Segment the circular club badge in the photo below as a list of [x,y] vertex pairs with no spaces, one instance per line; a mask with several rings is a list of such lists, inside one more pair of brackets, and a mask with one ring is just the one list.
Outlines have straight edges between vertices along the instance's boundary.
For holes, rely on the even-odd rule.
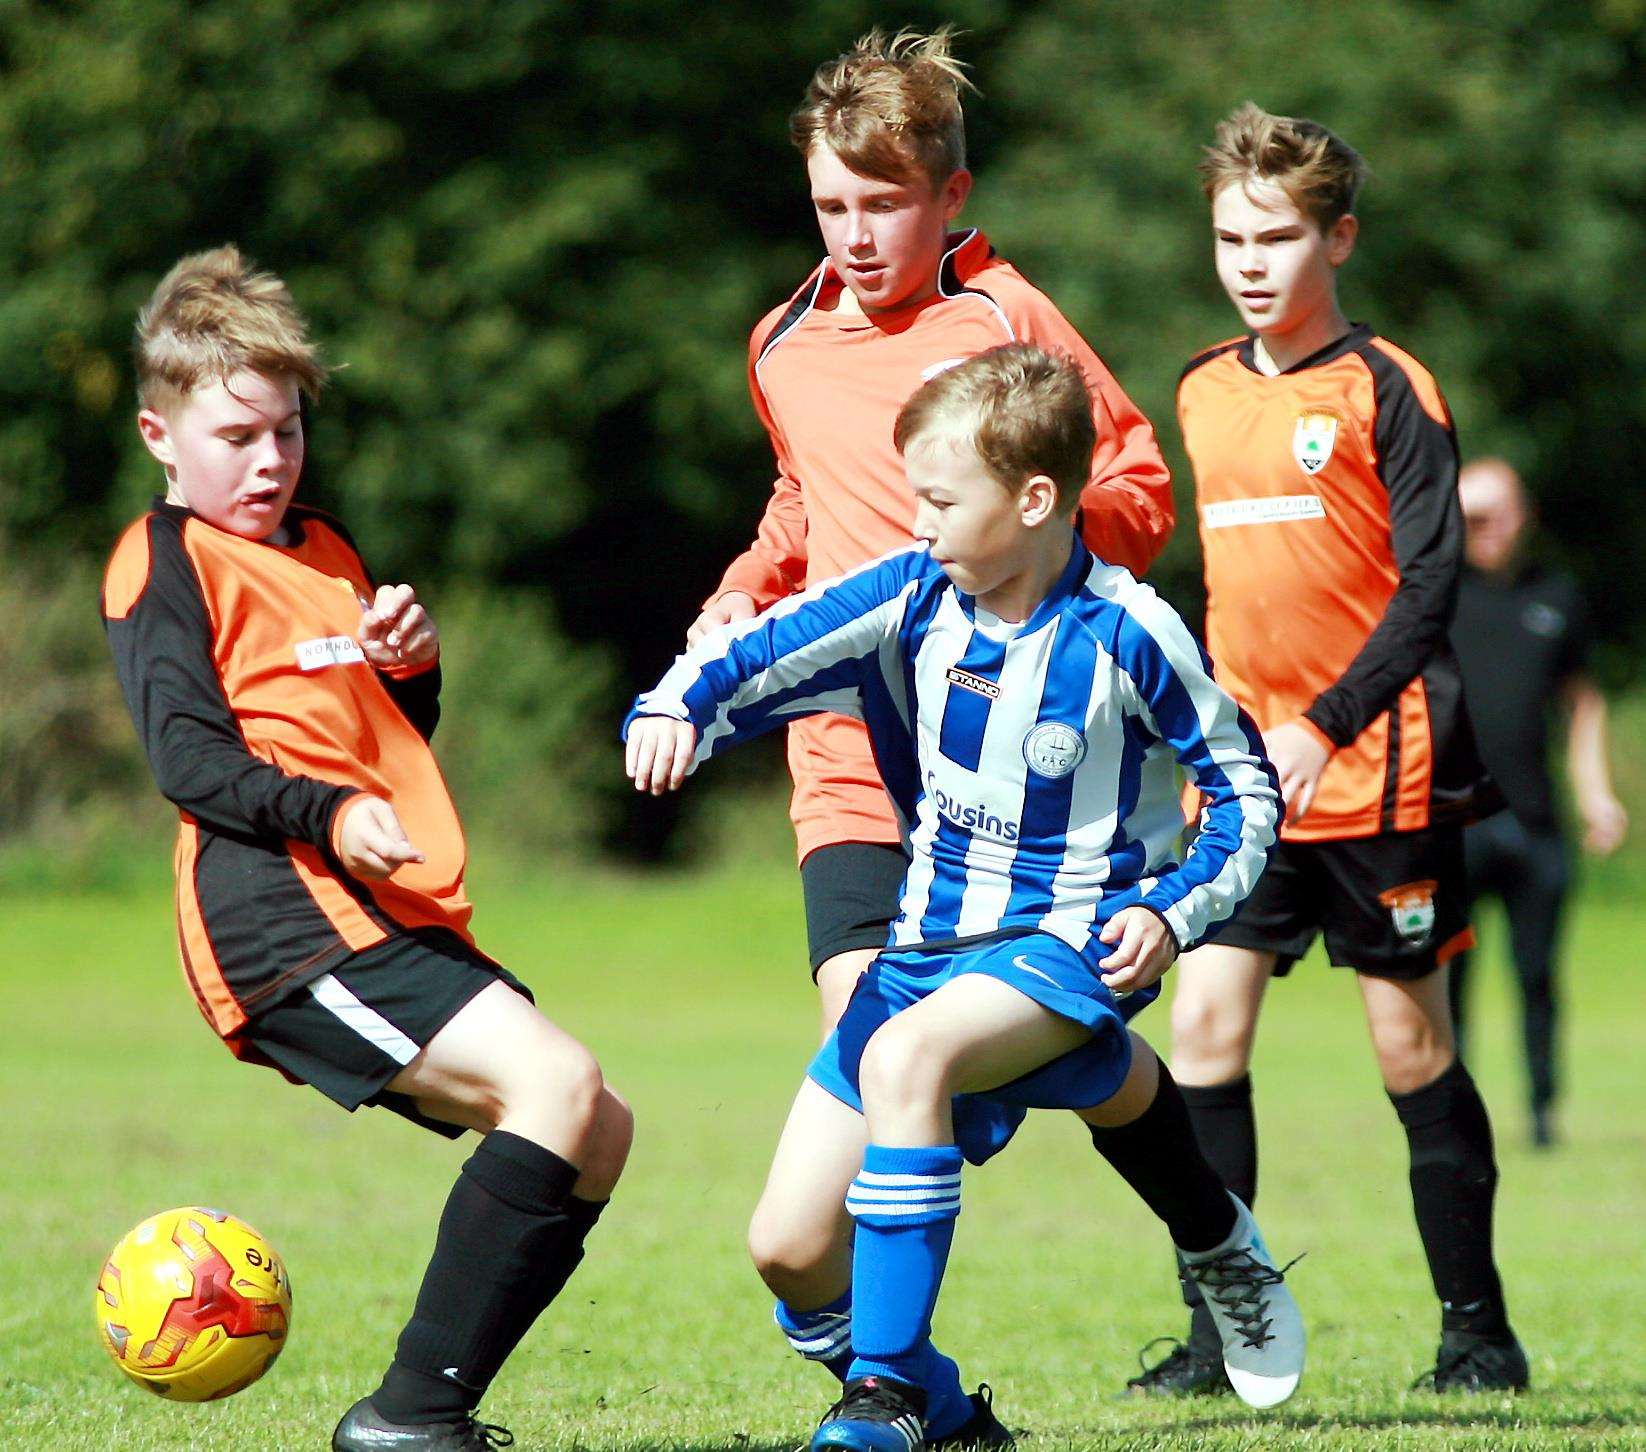
[[1058,722],[1043,722],[1032,728],[1024,739],[1023,752],[1026,763],[1035,773],[1049,779],[1058,779],[1074,771],[1086,754],[1087,744],[1083,735],[1068,725]]

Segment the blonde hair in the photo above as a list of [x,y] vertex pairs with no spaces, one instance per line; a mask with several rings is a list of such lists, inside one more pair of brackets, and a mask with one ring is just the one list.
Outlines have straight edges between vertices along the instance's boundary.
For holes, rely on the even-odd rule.
[[1249,100],[1218,124],[1213,145],[1206,148],[1198,169],[1208,202],[1230,183],[1271,182],[1280,188],[1298,211],[1312,218],[1323,232],[1352,211],[1369,169],[1356,151],[1319,123],[1310,120],[1270,114]]
[[269,375],[290,375],[310,398],[317,397],[328,375],[287,287],[277,275],[259,269],[232,244],[183,257],[166,274],[136,318],[135,349],[138,395],[143,407],[159,409],[175,405],[193,391],[247,369]]
[[878,27],[860,38],[850,51],[819,67],[789,125],[792,142],[806,156],[818,145],[826,146],[854,171],[879,180],[902,183],[922,174],[936,190],[966,164],[962,91],[975,88],[965,75],[966,66],[950,53],[955,29],[947,24],[929,35],[905,28],[889,36]]
[[994,347],[936,375],[911,396],[900,411],[894,429],[894,444],[901,455],[917,440],[937,430],[962,431],[993,479],[1015,494],[1034,475],[1047,474],[1058,487],[1058,513],[1071,514],[1090,478],[1096,436],[1089,386],[1079,366],[1071,357],[1022,342]]

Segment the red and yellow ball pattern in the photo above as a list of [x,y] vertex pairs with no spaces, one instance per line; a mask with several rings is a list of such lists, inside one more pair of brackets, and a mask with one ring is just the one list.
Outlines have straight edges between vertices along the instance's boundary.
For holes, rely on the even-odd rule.
[[229,1396],[260,1378],[284,1348],[293,1311],[290,1282],[282,1260],[254,1228],[224,1211],[186,1206],[146,1218],[115,1246],[101,1272],[94,1300],[101,1340],[116,1364],[132,1380],[169,1400],[196,1402]]

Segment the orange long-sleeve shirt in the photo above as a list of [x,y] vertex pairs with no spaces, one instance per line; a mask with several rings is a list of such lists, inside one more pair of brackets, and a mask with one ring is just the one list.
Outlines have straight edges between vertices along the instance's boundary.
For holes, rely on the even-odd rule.
[[1449,410],[1432,376],[1411,356],[1362,325],[1275,377],[1258,371],[1252,336],[1221,343],[1192,359],[1179,382],[1178,412],[1195,479],[1208,594],[1207,641],[1219,681],[1265,731],[1290,720],[1307,723],[1333,751],[1307,817],[1283,827],[1287,841],[1339,840],[1413,829],[1494,809],[1497,797],[1479,762],[1447,631],[1454,609],[1463,534],[1456,494],[1457,452]]
[[[318,512],[294,505],[285,517],[294,539],[287,545],[257,542],[217,529],[184,508],[160,503],[121,535],[106,570],[101,606],[120,682],[158,785],[181,813],[176,851],[177,917],[183,971],[204,1017],[230,1042],[250,1017],[352,955],[407,930],[443,927],[467,939],[471,907],[462,884],[467,851],[455,808],[427,740],[438,718],[439,668],[385,673],[368,664],[354,636],[373,582],[340,524]],[[353,878],[337,859],[334,836],[345,802],[362,791],[387,799],[425,858],[376,883]]]
[[[1002,343],[1021,340],[1065,352],[1080,364],[1092,389],[1097,438],[1091,481],[1082,497],[1082,534],[1093,553],[1141,573],[1160,552],[1175,522],[1170,477],[1150,425],[1091,348],[1054,306],[974,230],[951,237],[934,297],[873,316],[831,309],[845,284],[825,260],[790,299],[763,318],[750,337],[749,372],[754,405],[774,445],[778,474],[754,543],[730,565],[710,600],[733,590],[750,594],[758,608],[904,546],[912,540],[915,503],[893,443],[894,422],[908,396],[942,369]],[[829,714],[791,724],[787,748],[795,787],[791,809],[801,859],[820,846],[852,841],[896,844],[900,831],[860,722]]]

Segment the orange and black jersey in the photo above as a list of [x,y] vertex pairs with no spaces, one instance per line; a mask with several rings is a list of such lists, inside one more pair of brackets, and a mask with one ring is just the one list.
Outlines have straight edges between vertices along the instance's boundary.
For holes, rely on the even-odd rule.
[[[218,1033],[229,1039],[256,1013],[348,957],[403,930],[438,927],[467,936],[471,908],[462,887],[466,850],[457,814],[428,744],[438,718],[439,668],[389,675],[368,664],[354,636],[374,585],[346,531],[330,517],[294,505],[285,516],[289,545],[253,541],[215,528],[186,509],[159,502],[120,537],[106,571],[101,605],[119,680],[158,786],[182,814],[176,853],[178,927],[184,972],[202,1012]],[[348,875],[335,854],[334,835],[344,802],[362,791],[388,799],[426,862],[405,865],[388,881],[367,883]]]
[[1362,325],[1277,376],[1258,371],[1251,336],[1222,343],[1191,360],[1178,385],[1178,415],[1194,472],[1208,592],[1207,641],[1218,679],[1265,730],[1288,720],[1305,722],[1334,750],[1308,816],[1282,833],[1290,840],[1330,840],[1417,829],[1486,806],[1489,793],[1463,702],[1460,670],[1446,638],[1457,596],[1462,544],[1455,433],[1446,403],[1430,374],[1412,357]]

